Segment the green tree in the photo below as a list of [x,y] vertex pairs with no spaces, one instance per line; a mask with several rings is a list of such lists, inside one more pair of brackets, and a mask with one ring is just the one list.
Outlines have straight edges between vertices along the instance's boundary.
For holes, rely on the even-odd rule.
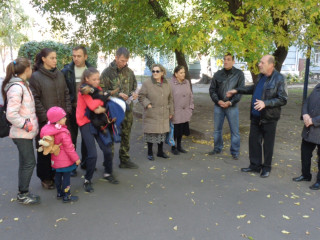
[[2,60],[3,66],[3,70],[5,71],[4,61],[6,57],[6,53],[9,47],[10,53],[10,57],[12,61],[13,58],[13,49],[18,48],[21,42],[27,41],[28,37],[24,33],[27,28],[28,28],[29,24],[29,17],[24,13],[23,9],[20,4],[20,1],[16,0],[11,0],[9,1],[2,1],[0,4],[0,55]]
[[64,30],[69,29],[63,16],[70,13],[82,27],[70,38],[90,40],[100,45],[103,51],[108,52],[120,46],[126,46],[134,53],[144,55],[149,48],[156,48],[162,52],[175,53],[178,64],[184,65],[188,70],[185,55],[204,54],[222,55],[228,51],[236,54],[239,59],[247,62],[251,71],[257,74],[257,63],[263,54],[273,53],[278,63],[276,68],[280,70],[288,51],[288,47],[293,44],[305,45],[306,43],[313,44],[312,40],[319,38],[319,24],[315,23],[319,16],[319,3],[315,0],[271,0],[267,1],[245,0],[211,0],[206,1],[200,0],[82,0],[76,1],[70,0],[32,0],[33,4],[41,11],[51,13],[50,19],[53,27],[57,30]]

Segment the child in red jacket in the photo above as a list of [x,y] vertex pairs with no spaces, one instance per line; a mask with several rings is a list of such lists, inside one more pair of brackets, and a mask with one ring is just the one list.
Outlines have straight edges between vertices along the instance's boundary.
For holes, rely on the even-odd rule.
[[75,150],[74,146],[72,142],[71,135],[66,125],[66,112],[62,108],[58,107],[52,107],[47,111],[47,115],[48,123],[41,130],[40,135],[41,139],[44,136],[54,136],[54,144],[60,145],[60,153],[56,156],[53,154],[51,154],[51,162],[52,168],[56,170],[55,178],[55,182],[57,190],[57,199],[62,199],[64,203],[70,202],[79,200],[77,196],[71,196],[70,189],[70,175],[73,170],[80,164],[80,159],[78,155]]

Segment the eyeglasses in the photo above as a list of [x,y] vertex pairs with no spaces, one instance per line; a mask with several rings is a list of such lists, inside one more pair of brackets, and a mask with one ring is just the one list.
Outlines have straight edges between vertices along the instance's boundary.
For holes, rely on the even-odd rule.
[[152,73],[160,73],[160,71],[158,70],[152,70]]

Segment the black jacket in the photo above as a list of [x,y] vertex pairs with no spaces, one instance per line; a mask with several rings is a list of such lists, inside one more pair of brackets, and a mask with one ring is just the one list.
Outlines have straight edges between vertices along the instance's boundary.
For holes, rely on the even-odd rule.
[[310,142],[316,144],[320,144],[320,109],[319,105],[320,99],[320,84],[317,84],[316,86],[305,102],[302,109],[302,115],[307,114],[309,114],[312,119],[313,125],[309,126],[308,129],[305,125],[302,132],[302,137],[305,141]]
[[209,93],[211,98],[214,103],[218,105],[219,100],[225,101],[229,101],[233,104],[231,105],[233,106],[238,102],[240,101],[241,95],[237,94],[230,98],[226,98],[226,92],[233,89],[243,87],[245,82],[245,80],[244,75],[242,71],[236,68],[232,67],[231,71],[229,75],[227,75],[225,69],[222,69],[216,72],[213,77],[209,90]]
[[[264,123],[276,121],[280,119],[281,111],[281,106],[286,105],[288,96],[287,92],[287,88],[285,80],[282,74],[275,70],[274,70],[272,74],[267,79],[263,87],[262,99],[265,104],[265,108],[261,112],[261,121]],[[246,86],[241,88],[237,88],[238,93],[245,94],[253,94],[256,88],[258,82],[264,74],[259,74],[258,79],[255,85],[250,86]]]
[[[69,64],[65,65],[61,72],[64,74],[68,89],[69,89],[71,103],[75,103],[77,94],[75,78],[74,66],[75,66],[74,62],[73,61]],[[88,67],[86,68],[92,67],[86,60],[85,65]]]

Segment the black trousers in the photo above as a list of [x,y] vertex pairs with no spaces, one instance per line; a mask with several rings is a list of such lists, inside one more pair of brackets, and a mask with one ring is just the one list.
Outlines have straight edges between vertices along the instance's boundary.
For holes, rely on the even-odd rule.
[[[252,118],[250,126],[249,143],[249,150],[250,168],[259,170],[261,168],[267,171],[271,171],[271,166],[274,146],[276,130],[277,122],[262,123],[259,119]],[[262,155],[264,158],[264,163],[262,163]]]
[[[303,139],[302,138],[301,149],[301,159],[302,171],[302,175],[306,178],[312,177],[310,170],[311,170],[311,162],[312,154],[315,148],[318,147],[318,152],[319,150],[320,145],[318,145],[314,143],[308,142]],[[320,175],[319,171],[320,167],[320,161],[318,161],[318,167],[317,182],[320,182]]]

